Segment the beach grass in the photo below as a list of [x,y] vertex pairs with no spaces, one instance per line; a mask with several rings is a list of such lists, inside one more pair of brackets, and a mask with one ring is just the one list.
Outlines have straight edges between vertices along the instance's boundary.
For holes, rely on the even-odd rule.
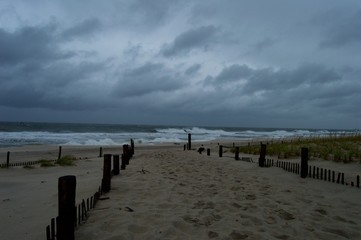
[[[346,136],[335,136],[308,138],[301,138],[288,141],[272,141],[271,143],[267,142],[267,155],[272,156],[276,156],[280,159],[284,158],[285,159],[299,157],[301,152],[301,148],[305,147],[309,149],[309,154],[310,158],[315,158],[327,160],[331,160],[337,162],[349,163],[352,162],[361,162],[361,135],[357,134],[358,135]],[[259,154],[260,150],[260,146],[258,145],[240,146],[240,152],[251,154]]]
[[75,163],[76,159],[74,156],[70,155],[66,155],[57,160],[58,161],[43,159],[39,160],[40,166],[43,167],[53,167],[57,165],[60,166],[73,166],[77,165]]
[[53,160],[41,159],[40,161],[39,159],[40,166],[43,167],[54,167],[55,165]]
[[67,156],[64,156],[57,160],[56,163],[57,164],[61,166],[75,166],[75,162],[76,158],[74,156],[70,155],[65,155]]

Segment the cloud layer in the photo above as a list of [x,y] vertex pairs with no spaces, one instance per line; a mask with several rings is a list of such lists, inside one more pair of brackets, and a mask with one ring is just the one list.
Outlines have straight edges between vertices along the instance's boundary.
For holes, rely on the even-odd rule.
[[[104,2],[90,1],[85,5],[80,1],[44,2],[6,1],[0,3],[0,102],[1,120],[24,121],[61,121],[196,125],[329,128],[361,128],[361,109],[358,105],[361,100],[361,37],[359,29],[361,25],[361,3],[355,0],[342,1],[332,0],[292,2],[282,0],[278,4],[267,1],[206,1],[167,1],[163,0],[111,1]],[[103,118],[108,115],[112,118]]]

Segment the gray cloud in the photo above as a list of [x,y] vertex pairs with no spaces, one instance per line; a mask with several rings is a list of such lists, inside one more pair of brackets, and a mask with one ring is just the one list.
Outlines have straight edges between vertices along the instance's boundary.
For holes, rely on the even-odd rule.
[[173,70],[166,67],[162,64],[158,63],[147,63],[143,65],[135,68],[125,70],[119,79],[114,89],[114,94],[121,98],[128,97],[139,97],[143,95],[150,94],[157,92],[163,92],[172,91],[177,89],[182,86],[186,83],[179,72]]
[[356,44],[354,43],[361,44],[361,32],[358,30],[361,29],[361,10],[358,11],[344,18],[341,18],[341,21],[337,22],[334,25],[330,26],[325,39],[321,42],[321,46],[330,48],[331,47],[340,47],[345,46],[349,44]]
[[76,38],[83,38],[87,37],[88,38],[93,36],[93,34],[101,29],[101,22],[96,18],[89,18],[70,28],[65,30],[65,31],[60,34],[61,38],[65,40],[73,40]]
[[54,39],[54,30],[52,26],[38,27],[31,27],[27,26],[19,29],[13,32],[9,32],[4,30],[5,29],[0,29],[0,64],[4,65],[13,64],[17,64],[21,62],[28,61],[36,62],[37,61],[41,61],[58,60],[62,59],[67,58],[71,55],[71,52],[63,52],[59,51],[58,47]]
[[206,51],[210,46],[211,44],[215,42],[218,29],[214,26],[203,26],[196,29],[191,29],[178,35],[171,44],[166,44],[161,51],[164,56],[169,57],[180,55],[184,55],[195,49]]
[[198,72],[201,68],[202,67],[201,64],[195,64],[186,69],[185,74],[188,75],[192,75]]
[[[29,2],[4,0],[0,8],[0,107],[3,111],[0,120],[5,120],[8,113],[13,115],[15,120],[24,121],[28,119],[25,114],[35,109],[43,121],[62,119],[66,121],[79,121],[91,119],[101,123],[104,115],[121,111],[124,107],[131,106],[127,120],[140,119],[145,123],[161,122],[170,124],[260,126],[360,128],[361,112],[358,105],[361,100],[360,70],[360,1],[321,0],[317,1],[283,1],[276,3],[264,0],[258,1],[172,1],[160,0],[110,1],[102,2],[90,0],[85,4],[80,1],[43,2],[39,0]],[[102,117],[94,116],[93,112],[99,113]],[[119,115],[119,121],[125,118]]]

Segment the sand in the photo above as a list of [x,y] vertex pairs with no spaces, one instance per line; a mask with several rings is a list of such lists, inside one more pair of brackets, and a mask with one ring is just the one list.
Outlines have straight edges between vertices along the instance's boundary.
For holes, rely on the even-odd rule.
[[[275,167],[269,168],[259,168],[257,164],[234,160],[233,155],[228,151],[219,159],[216,143],[203,143],[212,149],[210,156],[192,151],[183,151],[183,145],[137,146],[135,155],[126,169],[112,179],[112,190],[104,196],[110,198],[98,202],[96,208],[90,211],[88,220],[76,230],[75,235],[78,240],[100,239],[104,240],[127,239],[361,239],[361,189],[313,179],[303,179],[296,175]],[[70,174],[77,176],[77,202],[92,195],[100,184],[102,171],[102,159],[97,157],[99,149],[73,147],[67,151],[74,153],[79,152],[77,166],[27,169],[22,168],[0,169],[1,180],[0,185],[0,239],[45,239],[45,228],[57,214],[57,177]],[[56,147],[37,146],[17,149],[19,157],[27,154],[36,160],[39,155],[57,151]],[[342,168],[360,172],[360,164],[348,165],[314,161],[312,164]],[[120,153],[120,149],[110,148],[103,153]],[[257,156],[252,157],[257,160]]]

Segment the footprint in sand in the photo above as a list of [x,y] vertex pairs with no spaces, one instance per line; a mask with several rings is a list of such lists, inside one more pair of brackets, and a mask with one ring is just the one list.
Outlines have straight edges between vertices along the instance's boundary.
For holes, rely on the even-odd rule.
[[231,239],[236,240],[240,240],[249,238],[248,237],[248,235],[247,234],[243,234],[238,232],[234,230],[230,235],[229,235]]
[[216,238],[220,235],[216,232],[210,231],[208,232],[208,236],[211,240],[212,238]]
[[256,199],[256,195],[254,194],[249,194],[244,197],[248,200],[255,200]]
[[195,203],[194,204],[193,209],[213,209],[215,208],[215,204],[212,202],[199,201]]
[[128,224],[128,229],[130,232],[139,234],[140,233],[145,233],[148,229],[147,227],[134,224],[130,224],[129,226]]
[[279,217],[285,220],[292,220],[296,218],[292,215],[292,214],[288,212],[283,209],[278,210],[275,212],[278,212]]

